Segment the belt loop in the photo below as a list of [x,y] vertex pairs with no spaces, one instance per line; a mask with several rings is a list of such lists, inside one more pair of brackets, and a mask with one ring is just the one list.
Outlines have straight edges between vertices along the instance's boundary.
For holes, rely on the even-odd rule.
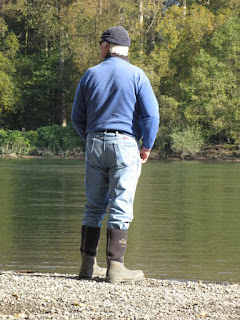
[[105,130],[104,133],[104,142],[103,147],[105,153],[105,149],[106,137],[107,132]]

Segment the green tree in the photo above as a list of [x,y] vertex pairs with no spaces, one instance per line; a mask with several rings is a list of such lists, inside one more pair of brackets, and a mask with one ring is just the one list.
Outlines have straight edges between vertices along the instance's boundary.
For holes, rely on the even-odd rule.
[[14,112],[14,105],[17,99],[17,93],[15,79],[14,80],[15,70],[14,59],[18,50],[18,41],[16,37],[13,33],[8,31],[8,27],[3,18],[0,17],[0,78],[0,126],[4,125],[4,120],[7,115],[7,113],[11,111]]
[[[3,14],[9,26],[19,39],[20,47],[18,58],[16,62],[17,66],[18,78],[21,88],[21,95],[17,109],[17,114],[9,116],[12,128],[26,127],[30,129],[35,128],[40,125],[56,123],[61,124],[66,124],[67,113],[70,108],[69,93],[69,81],[67,81],[71,59],[66,30],[65,19],[68,7],[72,1],[63,0],[42,2],[34,0],[18,0],[6,2],[4,7]],[[43,86],[44,74],[47,78]],[[42,89],[49,86],[49,93],[46,94],[47,88]],[[34,116],[32,121],[30,120],[32,115]],[[48,102],[49,96],[51,100]]]
[[160,25],[160,31],[163,35],[164,46],[169,53],[168,70],[165,75],[161,80],[160,90],[165,94],[172,95],[179,101],[181,100],[181,91],[179,85],[182,80],[188,78],[192,67],[194,64],[194,58],[201,48],[206,47],[214,31],[214,15],[209,10],[202,6],[195,5],[188,9],[186,17],[183,19],[179,9],[177,8],[168,12]]
[[70,118],[72,102],[78,81],[86,70],[100,61],[99,40],[102,32],[110,26],[122,24],[127,28],[132,39],[130,54],[130,61],[142,68],[149,77],[161,107],[161,130],[158,140],[163,148],[168,148],[171,142],[170,136],[174,132],[181,132],[190,127],[198,127],[210,141],[223,141],[236,142],[239,136],[239,29],[240,5],[238,0],[180,0],[181,6],[171,6],[163,15],[164,1],[96,0],[51,0],[47,1],[29,0],[2,0],[0,7],[0,77],[0,115],[3,127],[14,129],[19,129],[25,126],[27,130],[55,124],[65,124]]
[[202,48],[199,53],[194,59],[194,65],[191,72],[191,77],[186,81],[181,84],[183,91],[183,99],[186,104],[185,115],[189,123],[197,123],[201,125],[210,140],[221,142],[239,143],[240,129],[239,125],[240,115],[240,99],[239,86],[240,78],[239,74],[240,38],[240,25],[238,16],[233,15],[229,15],[226,19],[224,24],[217,30],[211,40],[208,50]]

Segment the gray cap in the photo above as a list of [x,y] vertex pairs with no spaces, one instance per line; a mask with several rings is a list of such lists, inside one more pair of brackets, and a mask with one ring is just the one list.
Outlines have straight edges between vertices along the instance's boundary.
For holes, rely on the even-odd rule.
[[122,46],[126,46],[130,47],[131,40],[126,29],[125,28],[121,26],[116,26],[118,27],[114,27],[110,28],[103,32],[103,33],[101,37],[102,40],[110,43]]

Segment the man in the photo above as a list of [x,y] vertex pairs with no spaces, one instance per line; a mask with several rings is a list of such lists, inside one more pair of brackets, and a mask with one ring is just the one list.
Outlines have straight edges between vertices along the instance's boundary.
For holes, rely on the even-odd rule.
[[[81,247],[82,265],[80,270],[79,277],[89,279],[96,277],[105,277],[110,282],[118,282],[144,279],[144,273],[140,270],[129,270],[124,265],[124,255],[127,243],[127,237],[129,225],[133,218],[133,203],[136,187],[141,169],[141,162],[146,163],[157,134],[159,123],[159,111],[158,104],[149,81],[144,72],[135,66],[129,63],[127,56],[131,40],[126,29],[120,26],[107,29],[102,35],[100,43],[101,55],[103,62],[91,68],[84,74],[79,83],[76,92],[72,112],[72,122],[76,130],[82,139],[86,141],[85,168],[85,189],[87,200],[82,221],[82,238]],[[109,208],[109,217],[107,223],[107,270],[98,266],[96,260],[97,250],[101,226]],[[142,137],[142,147],[139,142]]]

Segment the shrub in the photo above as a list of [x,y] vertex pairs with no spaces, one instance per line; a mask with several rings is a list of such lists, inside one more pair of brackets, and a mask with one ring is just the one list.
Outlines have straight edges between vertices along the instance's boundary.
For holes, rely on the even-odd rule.
[[37,155],[52,156],[56,155],[71,156],[82,156],[84,152],[84,144],[76,132],[72,125],[68,125],[67,127],[63,127],[59,125],[55,125],[51,126],[38,128],[36,131],[31,131],[23,132],[15,130],[6,130],[0,129],[0,154],[4,154],[7,155],[11,154],[22,155]]
[[25,155],[29,154],[30,148],[30,142],[28,138],[24,136],[24,133],[16,130],[10,131],[12,130],[6,131],[5,132],[2,128],[0,131],[0,153],[8,155],[8,154]]
[[38,149],[50,151],[57,155],[78,155],[82,154],[84,148],[84,144],[80,138],[77,134],[74,128],[70,125],[63,127],[58,125],[54,125],[49,127],[42,127],[37,130],[37,138],[35,144]]
[[203,139],[201,131],[197,128],[192,127],[188,127],[182,130],[176,129],[170,134],[171,142],[171,149],[175,152],[180,153],[180,156],[183,158],[189,155],[193,156],[201,150],[201,148],[204,144],[204,139]]

